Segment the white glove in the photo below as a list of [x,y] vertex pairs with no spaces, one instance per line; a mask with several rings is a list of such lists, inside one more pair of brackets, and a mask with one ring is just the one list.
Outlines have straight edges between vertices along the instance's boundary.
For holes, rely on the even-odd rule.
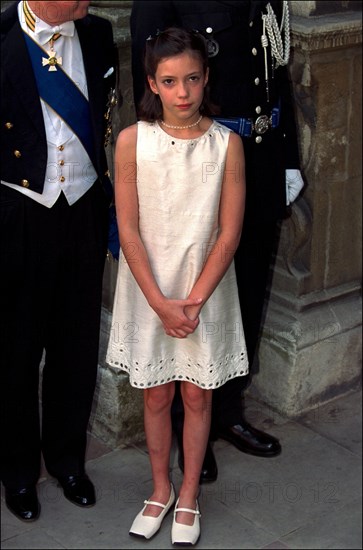
[[288,205],[292,203],[297,197],[304,186],[304,183],[301,174],[300,170],[292,169],[287,169],[285,173],[286,175],[286,204]]

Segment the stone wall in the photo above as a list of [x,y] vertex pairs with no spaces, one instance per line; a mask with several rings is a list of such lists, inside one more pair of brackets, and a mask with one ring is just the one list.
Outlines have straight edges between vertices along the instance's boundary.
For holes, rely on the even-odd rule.
[[[99,374],[92,418],[90,423],[93,435],[103,440],[111,447],[135,442],[144,439],[143,420],[143,398],[142,391],[131,387],[126,374],[107,365],[105,361],[105,356],[108,339],[115,336],[112,330],[111,317],[118,263],[110,256],[106,261],[103,289],[103,306],[100,337]],[[119,62],[119,94],[122,98],[113,112],[112,121],[112,127],[113,131],[107,151],[111,175],[113,175],[113,153],[116,139],[119,131],[136,121],[133,97],[131,66],[131,55],[129,23],[132,1],[101,1],[91,1],[90,12],[109,19],[113,26],[114,38],[117,45]]]

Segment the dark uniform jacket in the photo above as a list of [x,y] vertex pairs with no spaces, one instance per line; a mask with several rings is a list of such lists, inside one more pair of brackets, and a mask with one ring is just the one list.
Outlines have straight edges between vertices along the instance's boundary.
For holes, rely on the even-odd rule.
[[[210,58],[210,72],[209,83],[213,102],[220,106],[222,117],[245,117],[254,119],[262,115],[270,116],[273,107],[280,105],[280,122],[278,128],[270,129],[261,136],[260,144],[256,142],[256,134],[243,138],[246,158],[246,171],[247,191],[245,223],[277,220],[286,214],[285,169],[290,168],[300,169],[295,121],[290,84],[286,67],[279,67],[272,73],[271,47],[268,47],[269,101],[266,92],[264,53],[261,43],[263,28],[261,15],[266,12],[267,2],[238,0],[210,1],[181,0],[177,1],[146,1],[134,0],[131,18],[132,50],[132,62],[135,103],[139,102],[143,92],[145,80],[142,67],[142,60],[145,41],[147,37],[170,26],[179,26],[200,31],[206,38],[212,38],[220,48],[216,56]],[[282,11],[282,2],[272,0],[271,4],[280,24]]]
[[[41,105],[31,62],[21,27],[18,20],[16,3],[1,14],[1,179],[7,182],[21,185],[39,193],[43,191],[47,157],[47,145]],[[105,189],[109,192],[110,184],[107,173],[107,165],[104,146],[105,132],[105,117],[107,98],[115,79],[116,61],[110,22],[91,14],[82,19],[75,21],[82,51],[87,82],[93,130],[94,148],[96,152],[95,169]],[[112,65],[115,71],[107,78],[103,77]]]

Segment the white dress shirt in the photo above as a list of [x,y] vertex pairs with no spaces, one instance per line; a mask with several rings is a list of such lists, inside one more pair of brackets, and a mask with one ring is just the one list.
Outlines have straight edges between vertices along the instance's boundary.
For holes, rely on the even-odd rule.
[[[41,194],[14,184],[10,182],[0,182],[28,196],[48,208],[52,207],[62,192],[70,205],[74,204],[93,184],[97,178],[97,174],[89,157],[81,142],[72,130],[48,104],[41,100],[41,104],[44,120],[48,150],[47,166],[43,193]],[[54,48],[57,57],[62,57],[62,68],[75,83],[88,100],[88,91],[81,49],[76,29],[73,21],[65,23],[68,36],[62,35],[54,43]],[[28,8],[35,19],[35,33],[28,27],[25,21],[23,10],[23,1],[18,4],[18,15],[22,29],[34,40],[46,50],[49,50],[49,39],[55,32],[59,32],[59,27],[51,27],[39,18]]]

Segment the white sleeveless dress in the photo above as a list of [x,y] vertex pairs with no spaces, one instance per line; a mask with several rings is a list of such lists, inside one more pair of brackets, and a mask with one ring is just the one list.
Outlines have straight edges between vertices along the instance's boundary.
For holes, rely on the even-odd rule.
[[[172,299],[186,299],[198,277],[218,235],[218,214],[222,181],[230,130],[214,121],[201,137],[190,140],[174,138],[165,132],[158,124],[140,121],[138,125],[137,146],[137,186],[139,205],[139,229],[156,280],[163,294]],[[138,388],[147,388],[178,380],[191,382],[205,389],[215,389],[230,379],[248,374],[248,363],[234,266],[233,262],[216,289],[201,310],[199,324],[194,333],[183,339],[174,338],[165,334],[161,321],[149,305],[134,278],[124,257],[120,252],[111,331],[106,360],[112,366],[128,372],[131,385]],[[228,251],[221,250],[217,253],[228,255]]]

